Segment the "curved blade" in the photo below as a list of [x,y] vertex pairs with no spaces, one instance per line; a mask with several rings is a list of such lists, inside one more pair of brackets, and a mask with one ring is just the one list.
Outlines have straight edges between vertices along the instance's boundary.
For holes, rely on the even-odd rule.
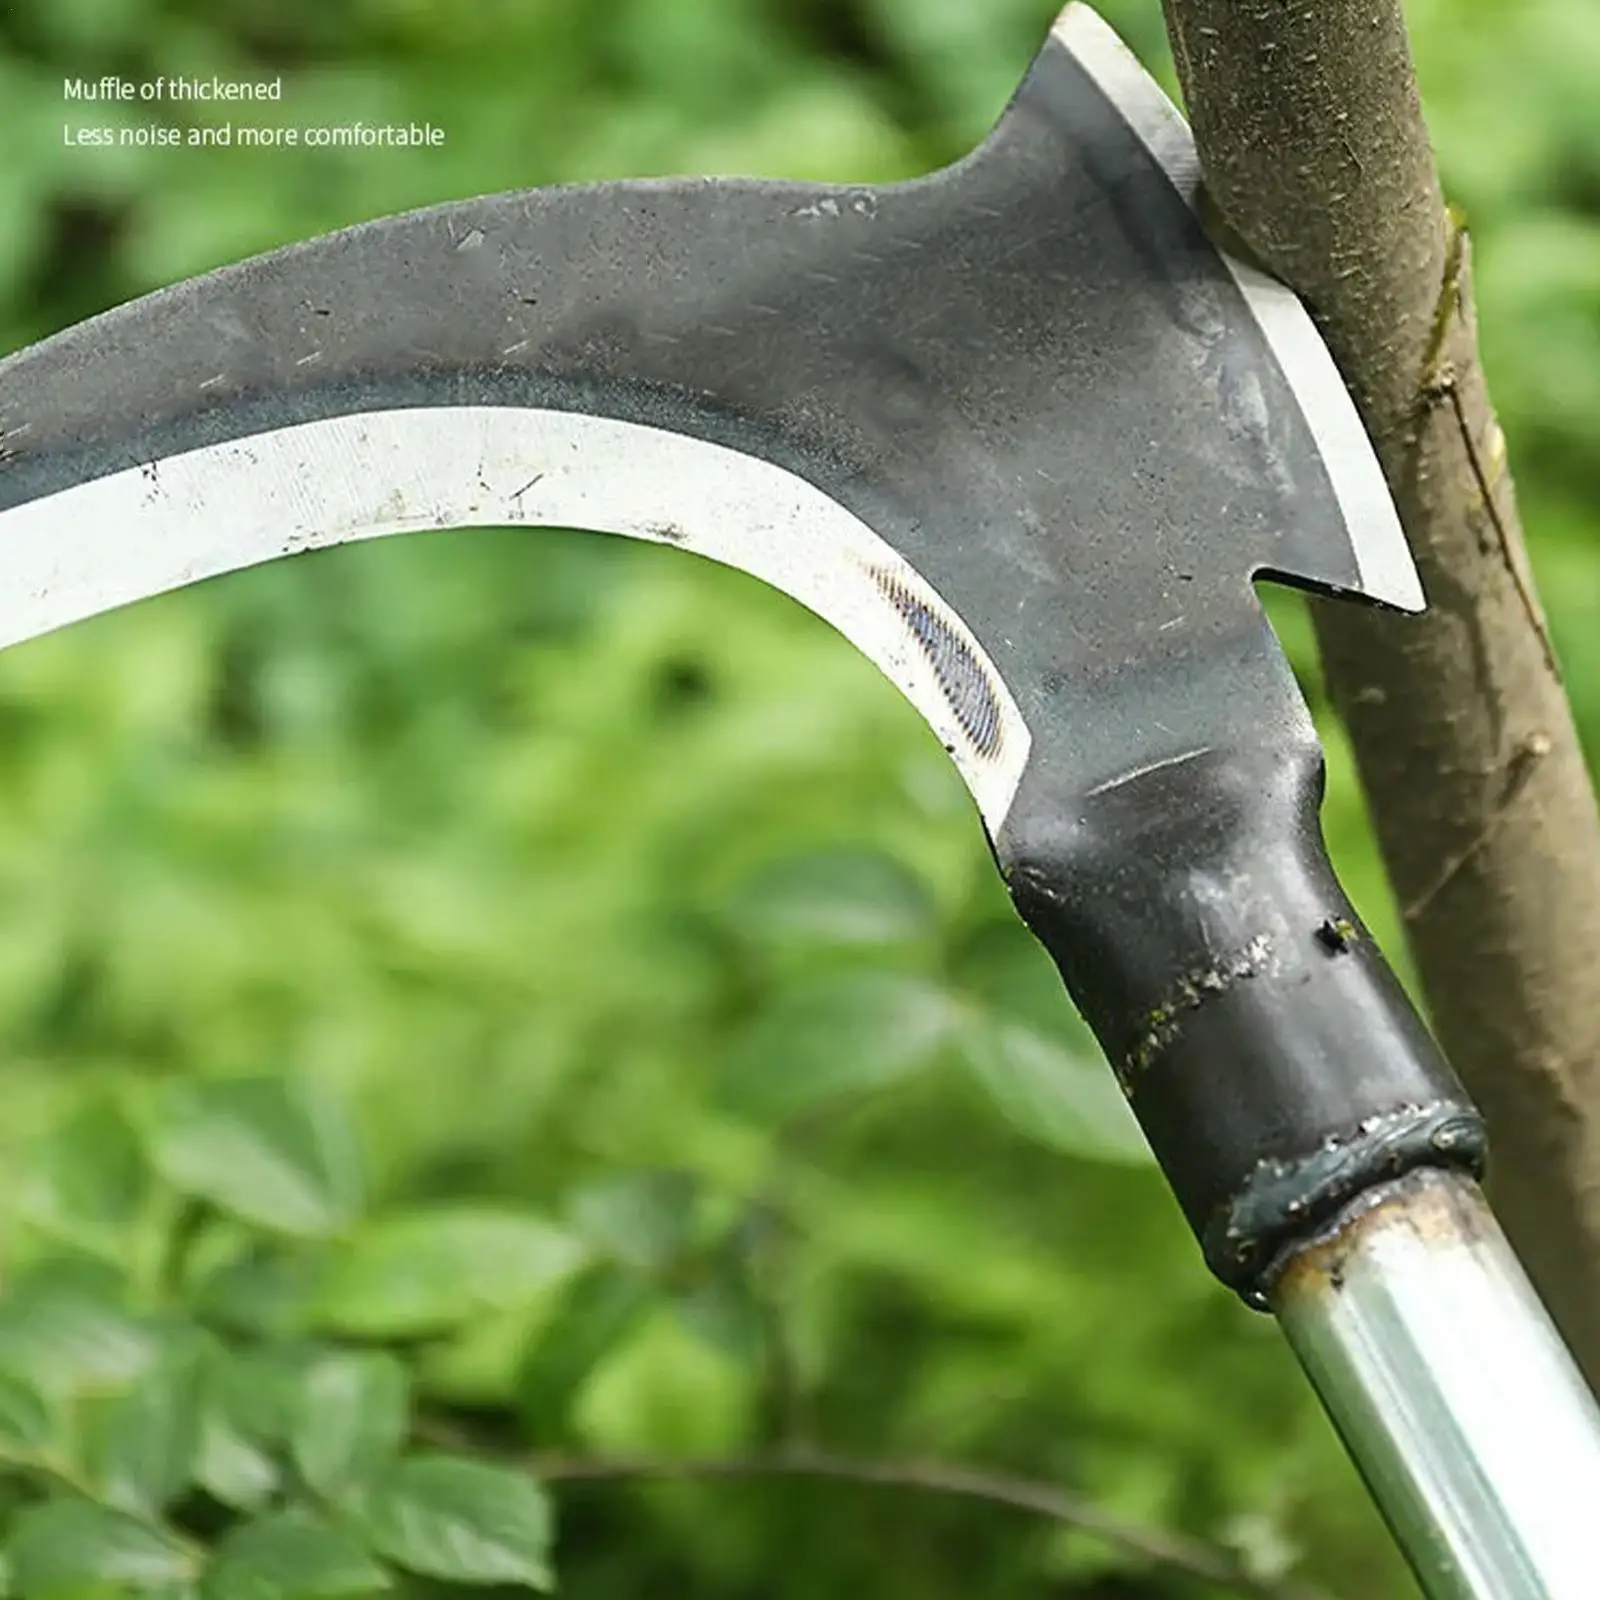
[[[1129,685],[1192,683],[1196,664],[1251,654],[1262,631],[1249,580],[1258,572],[1411,608],[1421,597],[1381,476],[1332,363],[1293,296],[1220,256],[1195,221],[1193,156],[1177,113],[1091,12],[1067,11],[992,136],[967,160],[916,182],[870,189],[714,180],[627,183],[502,194],[389,218],[268,255],[149,296],[0,361],[0,645],[198,578],[315,546],[407,529],[510,523],[584,525],[685,546],[766,578],[834,623],[896,681],[940,734],[996,834],[1044,728],[1055,766],[1079,786],[1194,744],[1194,728],[1163,726]],[[1232,708],[1216,672],[1204,716],[1299,717],[1298,701]]]

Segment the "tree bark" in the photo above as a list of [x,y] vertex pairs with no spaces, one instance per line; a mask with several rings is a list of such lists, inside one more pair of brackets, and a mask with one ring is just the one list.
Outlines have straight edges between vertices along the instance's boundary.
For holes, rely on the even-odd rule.
[[1168,28],[1216,217],[1260,262],[1300,292],[1320,326],[1371,434],[1417,559],[1430,610],[1415,620],[1326,599],[1311,604],[1330,694],[1347,728],[1437,1034],[1491,1126],[1491,1194],[1508,1233],[1591,1382],[1600,1389],[1600,819],[1522,542],[1505,455],[1477,356],[1468,240],[1443,203],[1398,0],[1164,0]]

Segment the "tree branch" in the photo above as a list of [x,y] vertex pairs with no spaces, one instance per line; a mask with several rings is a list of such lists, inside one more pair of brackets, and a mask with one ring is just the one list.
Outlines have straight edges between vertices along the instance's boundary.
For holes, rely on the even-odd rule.
[[1422,115],[1399,0],[1163,0],[1211,202],[1228,230],[1306,300],[1360,409],[1396,500],[1431,604],[1423,618],[1398,618],[1340,602],[1311,602],[1330,695],[1346,724],[1436,1030],[1489,1123],[1493,1148],[1492,1195],[1508,1233],[1593,1385],[1600,1385],[1600,832],[1592,787],[1531,577],[1503,452],[1477,354],[1468,239],[1445,207]]
[[415,1438],[433,1446],[487,1456],[522,1467],[543,1482],[752,1481],[779,1478],[804,1478],[965,1498],[1030,1513],[1084,1531],[1157,1566],[1231,1588],[1252,1600],[1336,1600],[1325,1590],[1291,1581],[1264,1579],[1248,1572],[1232,1552],[1187,1536],[1133,1522],[1057,1485],[961,1465],[913,1460],[867,1460],[796,1444],[749,1455],[710,1458],[632,1457],[588,1457],[559,1454],[508,1452],[499,1437],[487,1438],[467,1420],[435,1413],[415,1419]]
[[799,1477],[968,1498],[1031,1513],[1080,1529],[1157,1565],[1233,1589],[1257,1600],[1333,1600],[1325,1592],[1297,1584],[1260,1579],[1248,1573],[1230,1552],[1184,1536],[1135,1524],[1055,1486],[959,1466],[923,1462],[860,1460],[796,1446],[766,1455],[712,1459],[527,1457],[526,1466],[544,1482],[670,1480],[754,1480]]

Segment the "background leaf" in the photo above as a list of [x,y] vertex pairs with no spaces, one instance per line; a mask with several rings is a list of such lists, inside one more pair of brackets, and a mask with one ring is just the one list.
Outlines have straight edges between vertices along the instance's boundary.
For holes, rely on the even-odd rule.
[[257,1225],[277,1231],[315,1236],[337,1233],[353,1222],[361,1205],[361,1171],[355,1137],[341,1109],[322,1090],[276,1077],[175,1085],[162,1104],[152,1130],[152,1154],[163,1177],[176,1188],[209,1201]]
[[222,1505],[249,1512],[260,1508],[278,1491],[281,1476],[273,1456],[242,1434],[224,1414],[212,1407],[202,1413],[193,1468],[194,1480]]
[[1024,1025],[1044,1036],[1059,1039],[1087,1058],[1100,1055],[1097,1043],[1076,1010],[1053,962],[1026,926],[1014,914],[999,918],[987,918],[959,933],[947,958],[952,981],[970,1005],[997,1020]]
[[291,1437],[294,1461],[303,1478],[322,1497],[335,1500],[352,1487],[365,1482],[399,1450],[407,1432],[409,1408],[409,1377],[403,1364],[385,1352],[331,1352],[310,1364],[302,1379]]
[[0,1372],[0,1452],[31,1454],[43,1448],[51,1439],[52,1425],[48,1404],[42,1395],[22,1377]]
[[122,1392],[94,1409],[87,1453],[92,1476],[108,1504],[138,1514],[155,1515],[189,1485],[200,1443],[200,1352],[193,1340],[169,1340],[159,1357]]
[[138,1377],[158,1356],[162,1342],[157,1329],[123,1309],[116,1280],[70,1267],[43,1269],[15,1283],[0,1305],[0,1371],[22,1379],[47,1395],[63,1396],[90,1390],[114,1389]]
[[955,1006],[941,989],[923,978],[894,972],[868,970],[847,972],[796,983],[773,998],[741,1038],[726,1063],[720,1085],[721,1102],[732,1111],[765,1121],[783,1121],[843,1096],[884,1088],[929,1066],[953,1036],[959,1020]]
[[420,1574],[465,1584],[519,1584],[542,1590],[554,1587],[549,1562],[551,1523],[548,1502],[541,1488],[525,1474],[464,1459],[435,1455],[405,1461],[392,1468],[372,1487],[361,1516],[375,1548],[399,1565]]
[[148,1175],[143,1155],[130,1123],[116,1104],[100,1098],[85,1105],[35,1153],[21,1203],[28,1219],[64,1241],[116,1253],[136,1221],[146,1193]]
[[961,1053],[973,1075],[1012,1124],[1029,1137],[1084,1158],[1145,1163],[1152,1160],[1149,1149],[1111,1071],[1102,1059],[1086,1058],[1061,1042],[1020,1025],[978,1022],[963,1034]]
[[464,1205],[383,1218],[356,1236],[330,1266],[318,1302],[318,1318],[327,1328],[364,1337],[412,1337],[455,1327],[496,1309],[524,1302],[573,1270],[582,1259],[583,1247],[573,1236],[532,1213]]
[[388,1575],[350,1531],[320,1522],[301,1512],[285,1512],[241,1524],[224,1539],[206,1572],[201,1591],[204,1600],[274,1600],[283,1595],[308,1599],[369,1594],[388,1587]]
[[938,927],[937,910],[923,880],[886,853],[856,848],[837,847],[784,856],[763,864],[736,883],[727,894],[723,915],[741,939],[776,949],[821,948],[835,950],[903,944],[932,936]]
[[1143,1163],[1151,1160],[1146,1142],[1094,1038],[1077,1013],[1052,962],[1027,929],[1015,918],[982,923],[964,934],[950,955],[951,975],[966,1004],[959,1055],[1003,1116],[1027,1137],[1084,1159]]
[[550,1318],[534,1334],[521,1358],[516,1379],[517,1406],[530,1437],[546,1444],[564,1435],[567,1411],[578,1389],[602,1361],[634,1332],[655,1305],[660,1291],[636,1273],[600,1262],[572,1280]]
[[571,1215],[575,1228],[596,1245],[640,1272],[653,1273],[667,1269],[684,1253],[693,1239],[701,1187],[693,1174],[680,1171],[654,1170],[619,1174],[600,1183],[584,1186],[572,1200]]
[[293,1347],[267,1347],[240,1350],[218,1347],[213,1349],[205,1371],[205,1405],[245,1440],[272,1446],[288,1443],[298,1415],[306,1362],[304,1353]]
[[111,1585],[133,1590],[150,1591],[185,1582],[195,1574],[197,1562],[175,1539],[128,1515],[81,1500],[59,1500],[26,1509],[17,1517],[8,1547],[14,1591],[26,1597],[45,1597]]
[[287,1254],[268,1248],[255,1249],[242,1256],[232,1256],[209,1270],[202,1271],[189,1287],[196,1311],[212,1324],[233,1333],[284,1339],[302,1334],[321,1275],[321,1258]]

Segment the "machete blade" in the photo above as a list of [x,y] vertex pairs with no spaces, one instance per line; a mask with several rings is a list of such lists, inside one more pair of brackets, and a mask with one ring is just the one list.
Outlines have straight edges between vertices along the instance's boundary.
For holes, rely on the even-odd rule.
[[1261,715],[1261,707],[1206,707],[1194,727],[1149,726],[1133,684],[1191,678],[1196,661],[1259,655],[1263,628],[1250,581],[1259,574],[1416,610],[1423,599],[1391,502],[1355,409],[1306,313],[1289,291],[1218,252],[1196,221],[1197,166],[1186,128],[1160,91],[1090,10],[1065,12],[993,133],[970,157],[920,180],[875,188],[696,179],[576,186],[475,198],[368,223],[205,275],[113,310],[0,361],[0,645],[166,589],[308,548],[410,529],[523,523],[588,527],[676,544],[744,569],[787,591],[840,629],[899,685],[943,739],[997,836],[1043,728],[1069,790],[1194,749],[1208,717]]

